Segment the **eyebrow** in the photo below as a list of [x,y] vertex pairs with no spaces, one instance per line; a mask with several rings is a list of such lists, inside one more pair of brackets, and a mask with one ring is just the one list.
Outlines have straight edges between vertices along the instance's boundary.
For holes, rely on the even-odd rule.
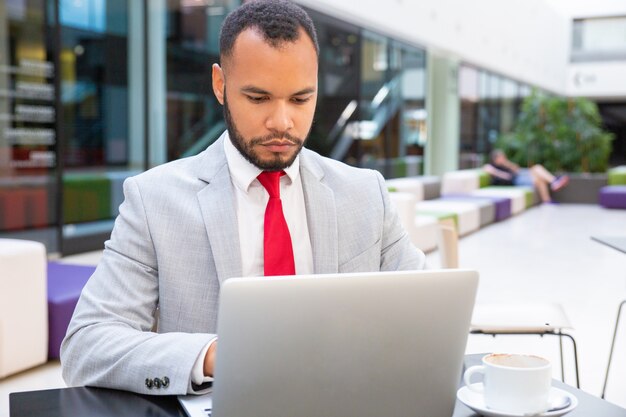
[[[271,93],[258,87],[253,86],[249,85],[250,86],[245,86],[240,89],[241,92],[248,93],[264,95],[272,95]],[[311,94],[316,91],[315,87],[309,87],[298,91],[291,95],[294,96],[298,96],[302,95]]]

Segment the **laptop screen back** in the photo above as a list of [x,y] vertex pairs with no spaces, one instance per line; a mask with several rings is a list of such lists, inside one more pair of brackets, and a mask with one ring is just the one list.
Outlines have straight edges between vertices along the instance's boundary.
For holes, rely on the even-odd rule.
[[217,417],[317,417],[321,416],[366,417],[422,415],[432,417],[452,415],[479,275],[475,271],[442,270],[438,271],[408,271],[287,277],[230,279],[222,287],[218,325],[219,336],[213,396],[213,415]]

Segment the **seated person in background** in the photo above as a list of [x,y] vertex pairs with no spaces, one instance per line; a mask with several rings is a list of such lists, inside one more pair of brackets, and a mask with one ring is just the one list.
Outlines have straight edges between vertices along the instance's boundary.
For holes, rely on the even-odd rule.
[[541,165],[537,164],[528,169],[521,168],[516,164],[510,161],[502,150],[498,149],[494,149],[490,155],[490,161],[482,168],[491,175],[492,185],[519,185],[534,186],[538,191],[541,199],[543,203],[552,203],[550,191],[556,192],[566,186],[570,178],[566,175],[556,177]]

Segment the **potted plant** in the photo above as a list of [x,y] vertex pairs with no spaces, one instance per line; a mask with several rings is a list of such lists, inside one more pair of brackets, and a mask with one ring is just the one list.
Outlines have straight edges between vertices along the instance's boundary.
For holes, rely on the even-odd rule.
[[586,98],[571,98],[549,97],[535,91],[524,99],[519,117],[513,131],[498,138],[494,146],[504,150],[510,159],[522,166],[529,167],[539,162],[552,172],[603,172],[607,171],[611,147],[611,143],[614,138],[613,134],[604,131],[601,126],[602,121],[596,104]]

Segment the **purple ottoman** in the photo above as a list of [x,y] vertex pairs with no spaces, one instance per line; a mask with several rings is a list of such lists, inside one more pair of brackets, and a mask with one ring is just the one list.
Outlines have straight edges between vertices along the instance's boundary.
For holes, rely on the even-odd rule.
[[60,345],[65,335],[74,310],[82,290],[84,286],[95,270],[95,266],[72,265],[54,262],[48,262],[47,275],[48,318],[49,326],[48,359],[54,359],[59,358]]
[[495,222],[500,221],[510,217],[511,215],[511,199],[506,197],[486,196],[482,196],[463,194],[446,194],[445,197],[449,197],[457,199],[480,200],[486,200],[492,202],[495,206]]
[[601,188],[599,194],[599,204],[605,208],[609,208],[626,209],[626,185],[609,185]]

